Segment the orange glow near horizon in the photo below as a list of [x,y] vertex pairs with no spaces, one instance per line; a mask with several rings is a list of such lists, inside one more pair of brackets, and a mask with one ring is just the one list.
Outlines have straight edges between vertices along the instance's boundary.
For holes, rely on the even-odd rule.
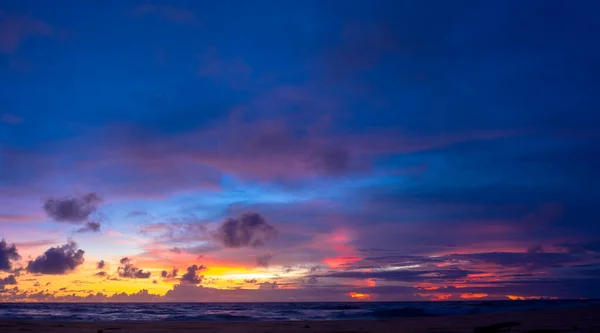
[[356,292],[353,292],[349,293],[349,295],[350,297],[362,300],[367,300],[371,298],[371,294],[359,293]]
[[479,299],[484,298],[488,296],[488,294],[484,293],[463,293],[465,294],[461,294],[460,297],[462,299]]
[[424,293],[420,293],[416,295],[418,295],[422,297],[427,298],[432,301],[442,301],[447,300],[451,298],[453,294],[448,294],[450,293],[444,294],[438,294]]

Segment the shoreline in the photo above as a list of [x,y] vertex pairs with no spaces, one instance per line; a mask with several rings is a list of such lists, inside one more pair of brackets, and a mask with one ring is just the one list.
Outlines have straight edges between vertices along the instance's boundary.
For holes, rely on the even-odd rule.
[[505,332],[507,327],[483,327],[496,324],[510,322],[519,324],[512,327],[509,332],[536,333],[554,333],[565,332],[600,333],[600,305],[575,308],[486,314],[382,319],[336,320],[306,321],[253,321],[247,322],[237,321],[233,322],[221,321],[187,321],[183,322],[171,321],[56,321],[22,320],[14,319],[0,320],[0,332],[60,332],[64,333],[85,332],[100,333],[119,332],[153,332],[157,333],[176,332],[211,332],[234,333],[248,332],[255,333],[285,332],[320,333],[334,332],[357,333],[369,332],[374,333],[394,332],[419,333],[473,333],[477,327],[480,333],[490,333]]

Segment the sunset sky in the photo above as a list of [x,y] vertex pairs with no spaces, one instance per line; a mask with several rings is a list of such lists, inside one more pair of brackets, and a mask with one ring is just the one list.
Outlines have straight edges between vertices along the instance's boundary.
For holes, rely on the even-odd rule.
[[591,0],[417,1],[308,0],[302,1],[149,1],[7,0],[0,2],[0,241],[0,301],[350,301],[511,299],[600,297],[600,46],[598,42],[600,2]]

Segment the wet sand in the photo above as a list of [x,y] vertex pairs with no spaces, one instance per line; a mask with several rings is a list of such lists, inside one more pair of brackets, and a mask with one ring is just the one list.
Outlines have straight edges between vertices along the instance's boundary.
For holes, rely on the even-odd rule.
[[[348,333],[393,333],[397,332],[416,333],[494,333],[507,331],[517,333],[554,333],[565,332],[600,333],[600,306],[568,309],[480,315],[409,318],[403,319],[371,320],[309,321],[267,322],[73,322],[6,320],[0,321],[0,333],[23,332],[36,332],[63,333],[86,332],[94,333],[173,332],[181,333],[185,332],[258,333],[284,332],[313,333],[341,332]],[[497,324],[492,327],[485,327],[485,326]]]

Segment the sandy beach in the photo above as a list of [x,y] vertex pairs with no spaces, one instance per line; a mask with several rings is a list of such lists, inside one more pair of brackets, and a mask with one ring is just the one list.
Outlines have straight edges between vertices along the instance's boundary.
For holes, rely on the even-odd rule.
[[17,332],[59,332],[63,333],[80,332],[100,333],[153,332],[212,332],[235,333],[247,332],[256,333],[281,332],[318,333],[336,332],[355,333],[363,332],[382,333],[392,332],[421,333],[457,333],[461,332],[492,333],[510,330],[510,332],[539,333],[578,332],[593,333],[600,332],[600,306],[527,312],[517,312],[500,314],[432,317],[380,320],[302,321],[274,322],[74,322],[5,320],[0,322],[0,333]]

